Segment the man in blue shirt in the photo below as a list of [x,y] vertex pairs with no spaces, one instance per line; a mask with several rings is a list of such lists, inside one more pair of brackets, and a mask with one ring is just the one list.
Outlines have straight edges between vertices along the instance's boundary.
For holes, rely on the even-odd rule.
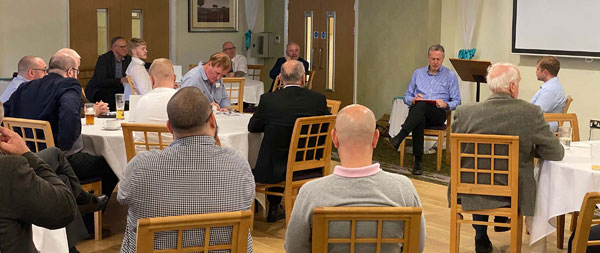
[[6,89],[0,97],[0,102],[4,103],[9,100],[10,96],[18,89],[21,84],[32,80],[37,79],[44,77],[47,73],[46,64],[43,59],[33,56],[24,56],[18,63],[18,75],[11,81]]
[[231,110],[231,106],[229,98],[225,88],[222,83],[222,77],[229,72],[231,65],[231,61],[227,55],[221,52],[219,52],[210,56],[209,60],[204,63],[200,62],[198,66],[187,72],[182,79],[181,87],[193,86],[201,89],[204,94],[209,100],[214,107],[215,105],[219,111],[227,111]]
[[415,158],[415,164],[412,173],[416,175],[422,175],[422,160],[424,140],[424,128],[443,125],[445,121],[447,112],[456,108],[461,103],[461,99],[458,85],[458,81],[455,73],[442,65],[444,58],[444,47],[438,44],[428,47],[428,58],[429,66],[417,69],[413,74],[408,88],[404,95],[404,103],[410,107],[409,113],[405,121],[399,134],[389,140],[396,150],[403,140],[412,132],[413,138],[413,154]]
[[[536,76],[538,80],[544,82],[540,87],[540,88],[532,98],[531,103],[539,106],[544,113],[562,113],[566,105],[567,98],[559,81],[557,75],[560,69],[560,63],[556,57],[552,56],[546,56],[538,59],[536,70]],[[549,122],[551,131],[556,131],[558,126],[557,122]]]

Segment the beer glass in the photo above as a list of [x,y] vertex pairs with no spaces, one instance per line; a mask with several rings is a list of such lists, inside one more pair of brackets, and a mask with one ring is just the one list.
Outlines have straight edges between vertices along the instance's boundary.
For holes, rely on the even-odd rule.
[[86,122],[86,125],[94,125],[95,113],[94,103],[85,103],[84,106],[84,110]]
[[125,105],[124,94],[115,94],[116,110],[116,118],[119,119],[124,119],[124,109]]

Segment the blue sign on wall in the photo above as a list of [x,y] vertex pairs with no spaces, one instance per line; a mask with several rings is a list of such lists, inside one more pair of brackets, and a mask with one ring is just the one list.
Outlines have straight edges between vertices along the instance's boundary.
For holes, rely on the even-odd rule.
[[326,38],[326,33],[325,32],[321,32],[321,38],[324,39]]
[[318,39],[319,34],[318,31],[315,31],[314,34],[313,38],[314,36],[314,39]]

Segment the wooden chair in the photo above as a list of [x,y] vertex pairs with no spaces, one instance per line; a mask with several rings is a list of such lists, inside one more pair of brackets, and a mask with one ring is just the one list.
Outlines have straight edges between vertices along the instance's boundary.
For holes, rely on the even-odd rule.
[[189,64],[188,68],[190,68],[187,70],[192,70],[194,68],[198,66],[198,64]]
[[227,93],[228,93],[230,101],[237,100],[237,104],[232,106],[232,108],[241,113],[243,113],[243,106],[244,90],[245,78],[241,77],[232,77],[230,78],[222,78],[222,82],[225,87]]
[[312,84],[314,77],[315,72],[314,70],[310,70],[306,75],[306,83],[305,87],[307,87],[310,91],[312,88]]
[[568,94],[566,103],[563,113],[568,113],[568,108],[569,110],[570,105],[573,101],[573,98],[569,95]]
[[132,80],[128,74],[126,77],[126,78],[131,91],[131,95],[135,95],[135,91],[134,88],[135,84]]
[[338,113],[339,112],[340,104],[341,106],[341,101],[336,100],[332,100],[328,99],[325,101],[327,102],[327,106],[331,114],[334,115]]
[[[441,167],[444,135],[446,138],[446,163],[449,163],[450,159],[451,149],[450,143],[451,125],[452,118],[451,116],[451,112],[447,112],[447,117],[446,124],[442,126],[432,128],[428,128],[424,130],[425,140],[437,140],[437,161],[436,170],[440,171]],[[412,136],[408,136],[403,141],[400,146],[400,166],[402,167],[404,166],[405,146],[406,139],[412,139]],[[435,138],[427,137],[429,136],[437,137]]]
[[[355,249],[356,244],[368,244],[375,245],[377,253],[382,252],[382,244],[397,243],[402,243],[402,252],[407,252],[414,253],[419,252],[420,232],[421,214],[423,210],[419,207],[316,207],[313,212],[312,241],[312,252],[328,252],[328,244],[349,244],[350,252],[356,252]],[[339,238],[329,236],[329,224],[333,221],[350,221],[351,225],[348,227],[351,229],[349,237]],[[383,223],[387,221],[404,221],[404,233],[402,237],[383,237]],[[377,222],[376,228],[377,228],[376,234],[372,237],[357,237],[357,223],[363,221],[370,221]]]
[[600,224],[600,219],[594,219],[594,215],[595,209],[597,204],[600,204],[600,192],[589,192],[585,195],[580,211],[580,216],[579,221],[577,225],[575,235],[572,244],[572,253],[582,253],[586,252],[588,246],[600,246],[600,240],[588,241],[591,226],[594,225]]
[[78,80],[82,87],[82,89],[86,89],[84,88],[86,87],[88,82],[90,81],[93,76],[94,70],[93,68],[89,69],[80,69],[80,73],[78,75]]
[[283,89],[284,85],[280,80],[280,76],[278,75],[275,80],[274,83],[272,90],[272,92],[274,92],[280,89]]
[[254,80],[258,80],[262,82],[264,82],[264,75],[263,77],[264,69],[264,65],[247,65],[248,69],[248,71],[247,75],[250,79]]
[[[271,195],[280,196],[284,197],[286,225],[288,224],[298,191],[303,184],[316,178],[300,179],[294,179],[294,173],[314,169],[322,168],[322,172],[325,173],[330,165],[332,141],[331,140],[331,131],[334,126],[336,116],[331,115],[329,116],[318,116],[299,118],[296,120],[291,138],[289,149],[286,176],[286,180],[282,182],[274,184],[264,184],[256,183],[256,192]],[[268,190],[273,187],[280,187],[284,188],[284,193]]]
[[[451,142],[453,152],[451,158],[451,193],[450,252],[459,252],[460,224],[490,225],[511,228],[510,252],[520,252],[523,218],[518,212],[518,178],[519,136],[469,134],[462,134],[452,133]],[[458,203],[458,194],[468,195],[502,196],[511,198],[511,206],[507,208],[501,208],[467,211],[462,209],[462,205]],[[504,223],[465,220],[462,214],[472,214],[510,217],[510,224]],[[507,185],[497,184],[499,177],[507,177]],[[508,168],[494,168],[498,164],[502,164],[503,160]],[[483,163],[490,164],[490,168],[478,168]],[[469,174],[474,175],[469,178]]]
[[[143,146],[147,150],[155,149],[157,148],[161,150],[167,146],[172,142],[164,140],[164,134],[172,135],[171,134],[165,124],[132,123],[123,122],[121,125],[123,133],[126,153],[128,163],[136,154],[136,146]],[[139,132],[143,133],[143,139],[141,142],[135,140],[133,132]],[[152,140],[154,136],[158,140]]]
[[[247,252],[248,236],[250,224],[250,216],[251,210],[242,211],[174,216],[166,217],[144,218],[138,220],[137,235],[137,252],[213,252],[216,250],[228,250],[233,253]],[[176,243],[176,248],[172,249],[164,249],[154,250],[154,243],[156,232],[163,232],[162,235],[166,236],[166,231],[170,231],[177,232],[177,236],[173,238]],[[202,242],[202,246],[196,246],[184,247],[183,234],[193,229],[202,229],[203,240],[196,240]],[[231,227],[230,243],[219,243],[214,241],[210,241],[212,229],[217,229],[222,230],[222,227]],[[217,231],[216,234],[222,235],[221,231]],[[217,238],[221,240],[224,238]]]
[[[3,121],[5,127],[19,134],[26,143],[32,144],[35,148],[35,153],[47,148],[54,147],[55,145],[53,138],[53,134],[49,122],[45,121],[18,118],[6,117]],[[83,190],[88,192],[93,191],[94,196],[98,196],[102,194],[102,183],[101,178],[91,178],[87,180],[80,180],[80,183]],[[102,210],[94,212],[94,225],[95,240],[102,240]],[[39,136],[41,132],[43,136]]]

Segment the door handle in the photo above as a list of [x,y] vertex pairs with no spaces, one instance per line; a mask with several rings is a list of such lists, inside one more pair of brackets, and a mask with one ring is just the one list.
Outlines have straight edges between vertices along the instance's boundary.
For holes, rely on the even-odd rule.
[[319,62],[319,69],[323,69],[322,62],[322,48],[319,48],[319,58],[318,56]]

